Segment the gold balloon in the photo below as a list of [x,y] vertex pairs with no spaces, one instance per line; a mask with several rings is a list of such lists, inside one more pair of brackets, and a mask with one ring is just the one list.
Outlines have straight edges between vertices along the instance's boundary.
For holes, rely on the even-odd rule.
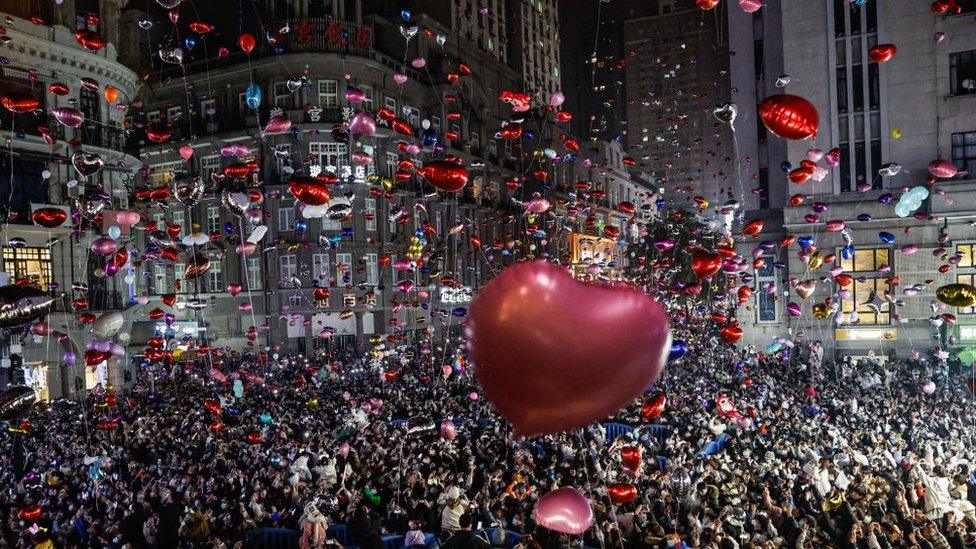
[[942,286],[936,290],[936,297],[942,302],[948,305],[958,307],[968,307],[976,304],[976,287],[968,284],[957,283]]
[[824,255],[822,251],[818,250],[811,255],[808,264],[810,269],[816,269],[820,267],[823,263],[824,259]]
[[816,287],[816,281],[809,279],[803,281],[796,284],[795,289],[796,293],[804,300],[808,299],[813,293]]
[[308,406],[311,408],[317,408],[319,404],[319,400],[317,397],[313,397],[308,400]]
[[378,335],[371,335],[369,339],[370,344],[375,346],[381,343],[383,340],[382,336]]
[[812,312],[814,317],[820,319],[826,319],[829,313],[829,309],[826,304],[822,303],[817,303],[812,306]]
[[386,191],[391,191],[394,187],[394,183],[392,179],[388,178],[383,178],[381,181],[382,188]]

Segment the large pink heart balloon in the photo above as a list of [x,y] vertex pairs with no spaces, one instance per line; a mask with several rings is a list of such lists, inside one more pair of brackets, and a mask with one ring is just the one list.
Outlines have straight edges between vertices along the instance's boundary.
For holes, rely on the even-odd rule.
[[518,436],[550,434],[585,426],[607,417],[634,400],[658,377],[668,355],[671,340],[666,312],[659,304],[634,288],[600,286],[580,283],[559,267],[540,261],[511,266],[489,283],[471,306],[467,326],[467,340],[476,375],[488,400],[514,425]]
[[572,535],[578,535],[583,533],[592,525],[594,518],[593,512],[585,496],[573,487],[562,487],[547,494],[540,498],[533,511],[533,516],[539,525],[551,530]]
[[741,9],[747,13],[753,13],[757,11],[762,8],[763,4],[762,0],[739,0],[739,4]]

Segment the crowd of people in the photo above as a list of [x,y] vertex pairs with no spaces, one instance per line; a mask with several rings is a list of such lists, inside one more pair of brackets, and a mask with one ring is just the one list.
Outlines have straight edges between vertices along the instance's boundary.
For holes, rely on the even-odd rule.
[[[555,436],[519,440],[483,397],[463,358],[408,347],[380,361],[365,352],[283,357],[263,363],[248,357],[155,371],[152,385],[145,371],[130,392],[91,391],[86,402],[58,401],[38,406],[0,437],[4,446],[24,449],[0,453],[0,547],[231,547],[245,544],[248,532],[268,527],[296,530],[303,548],[342,547],[334,526],[341,524],[359,548],[381,548],[384,534],[402,535],[406,546],[423,547],[431,533],[443,548],[512,547],[515,533],[521,548],[618,547],[800,548],[813,547],[961,549],[976,546],[976,443],[966,373],[951,374],[934,360],[879,364],[824,363],[816,345],[807,356],[739,350],[714,340],[699,340],[685,357],[671,362],[649,395],[662,393],[668,402],[650,419],[642,400],[607,420],[634,427],[616,438],[600,424]],[[562,534],[537,525],[532,511],[540,496],[567,485],[586,494],[596,521],[581,537]],[[632,485],[638,494],[631,502],[614,502],[608,486]],[[637,469],[622,462],[636,452],[641,458]],[[880,375],[881,383],[858,383],[867,375]]]

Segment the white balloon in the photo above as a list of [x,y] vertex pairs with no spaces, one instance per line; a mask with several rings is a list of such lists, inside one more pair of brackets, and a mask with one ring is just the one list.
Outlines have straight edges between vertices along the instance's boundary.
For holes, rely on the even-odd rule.
[[261,225],[256,227],[248,237],[247,242],[254,244],[260,242],[267,232],[267,226]]
[[101,338],[107,338],[115,336],[122,327],[124,320],[124,316],[119,312],[108,312],[101,315],[92,325],[92,333]]

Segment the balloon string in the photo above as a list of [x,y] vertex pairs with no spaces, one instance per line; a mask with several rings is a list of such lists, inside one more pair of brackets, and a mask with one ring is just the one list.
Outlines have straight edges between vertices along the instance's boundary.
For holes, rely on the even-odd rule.
[[[251,318],[252,318],[252,324],[257,330],[256,317],[254,311],[251,285],[248,266],[247,267],[248,260],[246,252],[246,242],[244,238],[243,223],[243,217],[238,224],[242,249],[242,253],[240,254],[245,283]],[[257,249],[257,244],[254,245]]]

